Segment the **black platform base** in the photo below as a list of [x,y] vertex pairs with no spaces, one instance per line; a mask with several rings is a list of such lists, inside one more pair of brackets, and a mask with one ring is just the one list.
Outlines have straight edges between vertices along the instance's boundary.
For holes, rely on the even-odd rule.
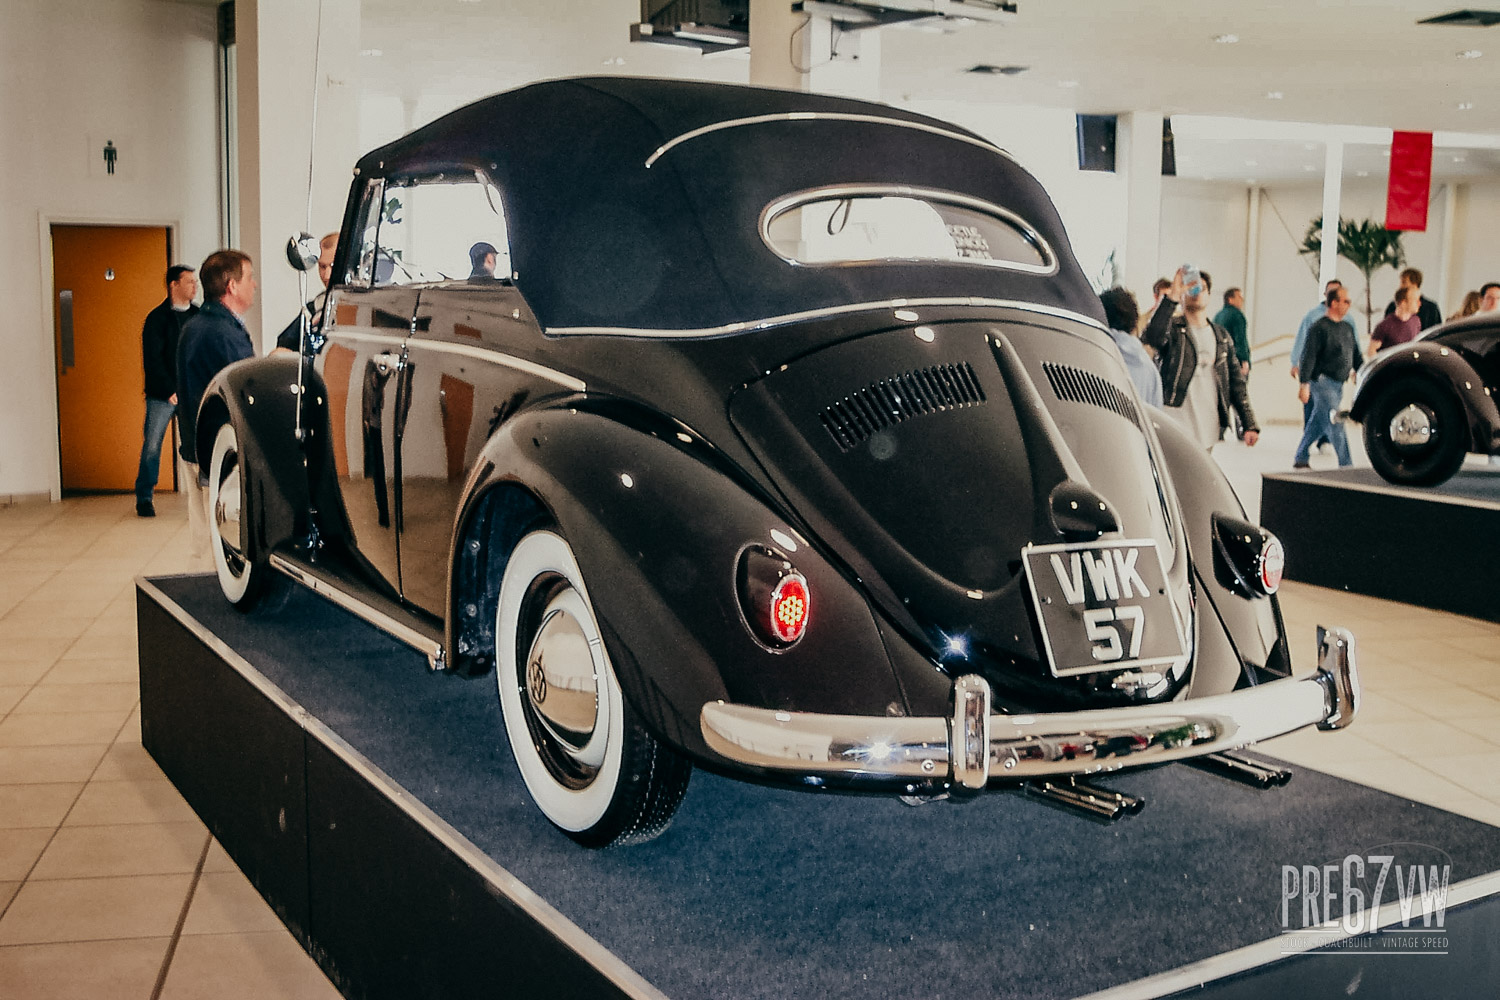
[[1500,622],[1500,470],[1465,469],[1441,487],[1426,489],[1393,487],[1367,467],[1336,470],[1263,475],[1260,522],[1282,539],[1287,553],[1284,578]]
[[424,658],[304,591],[292,591],[276,609],[243,616],[227,607],[210,577],[178,577],[140,582],[139,601],[143,742],[249,877],[347,997],[849,997],[918,998],[1072,997],[1102,989],[1121,997],[1242,989],[1243,976],[1294,975],[1301,988],[1278,988],[1294,996],[1347,996],[1347,955],[1280,959],[1282,866],[1319,866],[1417,844],[1452,865],[1447,927],[1485,946],[1457,945],[1445,956],[1370,958],[1359,996],[1410,995],[1381,991],[1420,972],[1427,996],[1477,995],[1495,982],[1495,916],[1483,901],[1461,906],[1490,880],[1468,881],[1500,868],[1500,829],[1305,770],[1283,789],[1262,793],[1179,765],[1119,777],[1110,783],[1150,801],[1144,813],[1114,826],[1095,826],[1016,795],[992,794],[966,804],[909,808],[890,799],[761,788],[698,772],[671,830],[650,845],[605,852],[584,851],[550,827],[530,803],[510,762],[491,682],[428,675]]

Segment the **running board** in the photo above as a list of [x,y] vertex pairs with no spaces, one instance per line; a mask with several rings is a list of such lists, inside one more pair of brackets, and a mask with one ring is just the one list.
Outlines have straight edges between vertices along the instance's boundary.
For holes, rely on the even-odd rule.
[[442,644],[417,630],[370,606],[322,577],[311,572],[279,553],[272,553],[269,558],[270,566],[331,602],[426,655],[430,671],[446,670],[446,658]]
[[1183,762],[1198,769],[1258,788],[1264,789],[1283,786],[1289,782],[1293,775],[1291,770],[1272,766],[1230,753],[1214,753]]
[[1110,823],[1141,811],[1145,804],[1145,799],[1102,788],[1072,777],[1059,777],[1025,782],[1021,787],[1026,794],[1038,798],[1043,802],[1103,823]]

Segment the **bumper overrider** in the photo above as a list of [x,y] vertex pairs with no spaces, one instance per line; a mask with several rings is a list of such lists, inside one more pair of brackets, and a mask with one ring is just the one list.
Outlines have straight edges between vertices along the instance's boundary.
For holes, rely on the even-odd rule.
[[1221,753],[1310,726],[1331,731],[1349,726],[1358,710],[1360,695],[1353,634],[1342,628],[1318,628],[1319,667],[1307,677],[1283,679],[1215,696],[1164,703],[1086,711],[1028,715],[992,715],[989,683],[975,674],[956,678],[951,718],[850,716],[777,711],[719,702],[704,704],[699,722],[711,750],[738,764],[794,774],[863,776],[925,783],[944,780],[975,791],[989,784],[1059,776],[1080,776]]

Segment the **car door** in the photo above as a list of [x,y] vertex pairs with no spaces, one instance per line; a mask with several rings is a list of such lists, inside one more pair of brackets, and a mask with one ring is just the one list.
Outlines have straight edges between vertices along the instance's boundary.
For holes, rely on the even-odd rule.
[[397,528],[399,521],[399,410],[404,384],[406,338],[410,333],[419,293],[416,287],[395,281],[389,241],[381,245],[381,222],[394,211],[381,179],[371,181],[362,200],[358,241],[343,282],[331,289],[323,331],[324,341],[314,363],[328,392],[331,445],[339,490],[353,532],[355,548],[393,592],[399,593],[400,573]]

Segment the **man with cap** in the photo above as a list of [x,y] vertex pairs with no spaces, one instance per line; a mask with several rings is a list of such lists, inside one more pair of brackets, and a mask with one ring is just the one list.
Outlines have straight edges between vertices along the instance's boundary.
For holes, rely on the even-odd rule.
[[495,247],[487,242],[478,242],[471,247],[469,252],[472,268],[469,280],[494,278],[497,264],[497,252]]

